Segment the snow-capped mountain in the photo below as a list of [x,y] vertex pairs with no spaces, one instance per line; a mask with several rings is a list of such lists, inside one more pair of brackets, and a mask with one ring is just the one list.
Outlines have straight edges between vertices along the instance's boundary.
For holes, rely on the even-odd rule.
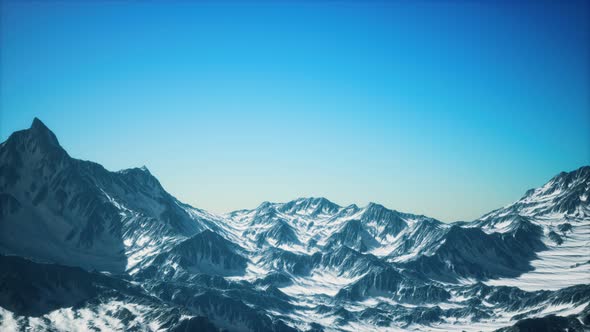
[[256,208],[218,215],[184,204],[168,193],[145,167],[112,172],[95,163],[71,158],[59,144],[56,136],[37,118],[31,128],[13,133],[0,147],[0,331],[25,329],[66,331],[81,330],[262,331],[331,331],[374,330],[407,331],[490,330],[521,331],[540,326],[582,331],[590,329],[590,165],[555,177],[542,187],[530,190],[520,200],[471,222],[444,223],[429,217],[392,210],[378,204],[340,206],[324,198],[301,198],[285,203],[264,202]]
[[165,191],[157,180],[145,167],[109,172],[98,164],[71,158],[59,144],[54,134],[39,120],[35,119],[30,129],[13,133],[0,147],[0,198],[2,202],[0,231],[0,245],[5,253],[31,257],[52,262],[116,273],[122,273],[132,268],[138,261],[156,250],[160,250],[213,226],[204,213],[200,214],[197,209],[189,209]]

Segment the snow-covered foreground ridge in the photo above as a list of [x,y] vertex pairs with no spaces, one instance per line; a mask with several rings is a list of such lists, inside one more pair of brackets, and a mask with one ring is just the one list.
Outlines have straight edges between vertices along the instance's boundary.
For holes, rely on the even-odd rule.
[[532,331],[542,328],[585,332],[590,326],[590,166],[557,175],[542,187],[528,191],[520,200],[471,222],[443,223],[433,218],[391,210],[379,204],[340,206],[324,198],[302,198],[284,203],[265,202],[253,209],[218,215],[184,204],[165,191],[156,178],[145,167],[112,172],[95,163],[71,158],[59,144],[55,135],[37,118],[31,128],[13,133],[0,147],[0,330],[113,331],[137,330],[206,331],[412,331],[487,330]]

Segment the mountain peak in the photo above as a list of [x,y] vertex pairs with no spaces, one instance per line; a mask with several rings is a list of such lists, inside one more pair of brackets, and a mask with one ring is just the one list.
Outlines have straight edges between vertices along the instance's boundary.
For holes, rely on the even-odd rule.
[[306,203],[316,205],[335,204],[324,197],[301,197],[297,199],[294,201],[301,203]]
[[139,167],[135,167],[121,170],[116,173],[121,174],[128,179],[132,179],[136,183],[147,185],[150,187],[160,189],[158,190],[163,190],[163,189],[158,179],[148,170],[146,166]]
[[324,197],[302,197],[293,201],[295,205],[299,207],[299,209],[315,209],[319,212],[324,209],[327,211],[338,210],[340,206]]
[[39,119],[35,117],[30,127],[29,131],[34,137],[38,138],[40,142],[44,145],[49,146],[59,147],[59,143],[54,133]]
[[399,214],[399,212],[398,211],[389,209],[381,204],[373,202],[369,202],[365,208],[365,213],[386,213]]
[[521,199],[511,204],[499,209],[493,211],[481,217],[481,221],[505,216],[517,213],[527,216],[537,216],[545,214],[562,214],[571,216],[584,217],[590,216],[590,207],[587,202],[590,195],[590,166],[583,166],[575,170],[568,172],[561,172],[552,178],[542,186],[528,190]]
[[329,214],[337,212],[341,207],[325,198],[321,197],[301,197],[294,200],[285,203],[281,203],[277,205],[277,209],[281,212],[285,213],[304,214],[314,216],[321,214]]
[[149,175],[153,176],[149,170],[146,166],[142,166],[140,167],[133,167],[125,169],[119,170],[118,173],[127,174],[142,174]]
[[373,202],[369,202],[366,207],[368,209],[387,209],[381,204]]
[[570,172],[561,172],[550,180],[543,186],[539,188],[528,190],[524,197],[529,197],[549,195],[554,195],[559,192],[581,191],[582,193],[588,190],[587,188],[590,181],[590,166],[583,166]]
[[39,118],[35,117],[34,118],[30,128],[33,129],[40,129],[49,130],[47,127]]
[[139,166],[139,170],[140,170],[146,173],[151,175],[151,173],[148,168],[144,165],[140,167]]
[[3,145],[12,147],[11,150],[29,153],[41,152],[41,154],[54,153],[65,153],[65,150],[60,145],[56,136],[41,120],[35,117],[32,122],[30,128],[13,132],[3,144]]

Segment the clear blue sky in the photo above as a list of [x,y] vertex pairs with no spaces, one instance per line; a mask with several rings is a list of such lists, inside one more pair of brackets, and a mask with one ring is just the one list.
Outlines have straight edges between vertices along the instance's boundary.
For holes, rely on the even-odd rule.
[[71,1],[2,1],[1,23],[0,140],[6,139],[11,132],[28,127],[35,116],[47,123],[73,157],[99,162],[111,170],[146,165],[170,193],[189,204],[216,212],[255,207],[262,201],[285,201],[302,196],[324,196],[340,204],[378,202],[398,210],[426,214],[447,221],[472,219],[519,198],[529,188],[539,186],[558,172],[590,164],[590,8],[587,1],[498,1],[301,2],[212,3],[111,1],[86,3]]

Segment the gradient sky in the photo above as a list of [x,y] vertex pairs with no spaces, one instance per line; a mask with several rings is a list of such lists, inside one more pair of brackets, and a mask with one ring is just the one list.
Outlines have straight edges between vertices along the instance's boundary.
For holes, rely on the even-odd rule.
[[590,163],[590,6],[588,2],[560,1],[492,1],[306,2],[257,3],[123,2],[1,2],[0,79],[0,138],[3,142],[13,131],[29,127],[35,115],[48,125],[73,157],[99,162],[110,170],[146,165],[170,193],[192,205],[216,212],[255,207],[263,201],[286,201],[303,196],[324,196],[339,204],[377,202],[402,211],[425,214],[446,221],[473,219],[519,198],[529,188],[539,186],[560,171],[568,171]]

